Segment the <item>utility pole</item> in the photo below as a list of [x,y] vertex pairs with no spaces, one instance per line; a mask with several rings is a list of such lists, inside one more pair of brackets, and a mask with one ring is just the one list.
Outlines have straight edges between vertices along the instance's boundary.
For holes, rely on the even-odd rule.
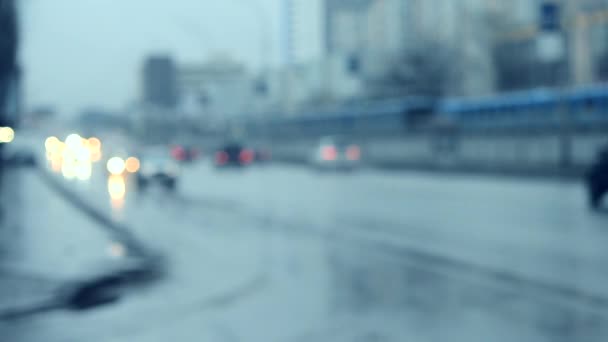
[[0,118],[2,126],[6,118],[5,108],[8,94],[17,75],[17,64],[16,59],[18,44],[18,34],[17,21],[16,6],[13,0],[0,0]]
[[[12,0],[0,0],[0,126],[6,126],[9,122],[7,106],[8,106],[11,89],[15,90],[19,75],[18,76],[17,60],[18,38],[17,11],[15,2]],[[0,144],[0,173],[2,173],[4,166],[2,161],[3,159],[4,144]]]
[[[561,2],[546,0],[541,3],[540,9],[539,32],[537,38],[539,51],[539,55],[545,62],[558,62],[559,69],[566,69],[567,65],[563,62],[570,54],[565,51],[563,42],[567,35],[563,24],[567,18],[571,18],[574,12],[576,13],[575,3],[569,0]],[[559,121],[558,136],[560,149],[559,152],[559,159],[560,167],[563,172],[568,172],[572,166],[572,133],[573,125],[572,114],[569,109],[566,90],[570,82],[566,79],[560,84],[561,88],[558,110]],[[572,46],[573,41],[570,41],[570,53]]]
[[568,38],[569,44],[569,50],[568,54],[570,62],[569,74],[570,81],[572,85],[583,85],[593,82],[593,59],[591,51],[590,38],[590,25],[588,16],[581,11],[580,0],[564,0],[566,19],[571,25]]

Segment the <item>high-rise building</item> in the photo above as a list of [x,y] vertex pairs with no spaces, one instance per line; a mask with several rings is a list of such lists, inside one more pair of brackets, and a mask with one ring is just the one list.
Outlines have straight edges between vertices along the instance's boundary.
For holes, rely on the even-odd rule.
[[286,64],[298,64],[310,62],[312,60],[317,60],[321,57],[323,50],[323,34],[322,5],[324,0],[283,0],[285,8],[285,19],[286,29],[284,30],[286,34],[285,49],[285,60]]
[[368,21],[368,10],[373,0],[325,0],[324,13],[324,31],[325,53],[330,54],[361,50],[365,45]]
[[146,104],[164,108],[174,108],[178,103],[177,74],[175,63],[170,56],[152,56],[147,59],[143,68],[143,99]]
[[[608,55],[608,18],[608,0],[553,0],[559,7],[559,13],[562,25],[560,29],[565,40],[564,47],[564,53],[561,64],[568,67],[568,72],[560,67],[561,81],[578,85],[590,83],[607,76],[602,72],[602,63]],[[509,28],[514,34],[506,35],[503,43],[527,43],[531,51],[535,52],[538,46],[536,42],[539,35],[538,28],[541,5],[548,0],[538,0],[534,1],[526,0],[500,1],[495,0],[497,13],[504,17],[508,17],[514,26]],[[513,49],[520,55],[524,53],[521,47],[517,46]]]
[[608,62],[605,61],[608,56],[608,43],[606,43],[608,36],[608,1],[604,0],[563,0],[568,20],[572,24],[568,31],[569,48],[568,55],[570,62],[570,74],[571,82],[576,85],[586,84],[608,78]]

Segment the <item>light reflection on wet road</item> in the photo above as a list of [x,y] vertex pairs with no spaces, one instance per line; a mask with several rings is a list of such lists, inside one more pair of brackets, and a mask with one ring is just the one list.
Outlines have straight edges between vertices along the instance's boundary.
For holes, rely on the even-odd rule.
[[[605,251],[607,216],[588,213],[578,185],[464,177],[387,173],[366,170],[352,174],[322,174],[303,168],[280,166],[255,167],[247,170],[215,170],[202,163],[185,168],[176,194],[159,187],[140,193],[127,176],[92,175],[91,186],[79,189],[90,201],[130,226],[147,243],[165,252],[171,259],[176,277],[117,307],[86,315],[40,317],[30,322],[40,329],[35,333],[22,334],[16,341],[33,341],[43,335],[48,342],[74,336],[93,341],[161,341],[172,340],[247,341],[489,341],[605,341],[608,324],[608,293],[605,289],[608,255]],[[233,301],[224,299],[210,309],[197,305],[210,278],[222,289],[222,279],[247,274],[264,279]],[[124,252],[120,244],[112,244],[106,253],[119,258]],[[78,326],[66,329],[75,320]]]

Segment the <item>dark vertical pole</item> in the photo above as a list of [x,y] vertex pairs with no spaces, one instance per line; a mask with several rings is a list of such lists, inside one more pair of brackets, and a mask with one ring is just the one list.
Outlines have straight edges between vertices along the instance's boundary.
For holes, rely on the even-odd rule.
[[[566,173],[572,171],[573,167],[573,135],[575,128],[575,108],[568,99],[568,94],[567,89],[572,85],[575,78],[570,73],[570,67],[573,62],[571,53],[569,51],[575,43],[576,35],[568,34],[563,28],[561,31],[565,44],[565,52],[563,57],[558,63],[558,75],[559,85],[562,90],[561,94],[560,109],[560,167]],[[578,10],[576,1],[566,0],[563,4],[563,8],[561,12],[563,17],[568,18],[576,18]],[[577,23],[575,19],[575,31]]]
[[8,91],[10,82],[15,79],[16,69],[17,40],[18,36],[17,31],[17,22],[15,5],[13,0],[0,0],[0,108],[2,108],[1,120],[5,121],[4,107],[7,100],[6,96]]
[[[572,171],[572,133],[574,124],[567,89],[569,84],[568,79],[560,80],[560,76],[561,72],[557,71],[548,81],[556,80],[561,82],[554,84],[561,89],[558,104],[559,130],[559,169],[566,173]],[[539,25],[540,33],[554,36],[558,35],[565,41],[566,33],[562,26],[562,22],[564,18],[576,18],[576,12],[574,7],[576,3],[570,0],[562,2],[554,0],[545,0],[541,1]],[[566,63],[563,63],[569,54],[564,51],[563,56],[556,61],[551,61],[556,65],[556,69],[561,70]],[[566,43],[570,45],[575,42],[571,40]],[[549,66],[552,64],[545,63]],[[573,37],[570,34],[569,38]]]
[[[0,0],[0,126],[4,126],[8,124],[8,119],[7,107],[9,90],[17,79],[17,65],[16,60],[18,43],[17,15],[14,0]],[[3,145],[0,145],[0,174],[4,168],[3,161]]]

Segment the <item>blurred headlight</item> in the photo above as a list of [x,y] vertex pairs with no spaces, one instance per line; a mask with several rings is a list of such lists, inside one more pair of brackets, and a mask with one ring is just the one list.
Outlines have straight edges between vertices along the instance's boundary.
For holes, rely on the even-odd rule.
[[90,151],[86,148],[81,146],[73,150],[73,153],[76,159],[77,159],[80,161],[90,161],[91,159],[91,155]]
[[0,143],[10,143],[14,140],[15,134],[14,130],[10,127],[0,127]]
[[56,152],[61,142],[60,141],[57,137],[53,136],[49,137],[45,140],[45,145],[46,151],[52,153],[52,152]]
[[139,171],[140,167],[140,162],[137,158],[133,157],[131,157],[127,159],[125,163],[126,169],[129,173],[135,173]]
[[116,157],[112,157],[114,158],[109,159],[106,166],[107,166],[108,173],[109,172],[114,175],[121,175],[125,170],[125,162],[122,158]]
[[72,134],[68,136],[65,141],[66,146],[71,149],[76,149],[82,146],[83,146],[82,139],[82,137],[80,135],[76,134]]
[[92,151],[100,151],[101,149],[101,142],[98,138],[94,137],[92,137],[88,139],[88,144]]

